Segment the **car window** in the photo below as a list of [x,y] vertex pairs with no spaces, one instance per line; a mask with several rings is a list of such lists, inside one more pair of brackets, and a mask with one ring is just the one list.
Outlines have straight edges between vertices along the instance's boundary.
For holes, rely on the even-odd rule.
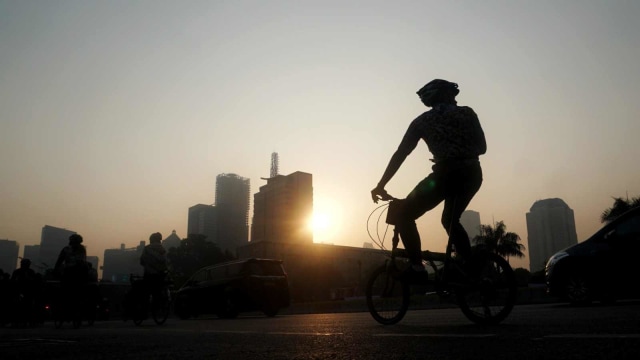
[[283,272],[281,264],[277,262],[264,262],[259,265],[261,265],[261,269],[264,275],[273,276],[283,275]]
[[203,270],[202,270],[198,272],[193,276],[193,280],[198,282],[202,282],[207,280],[208,275],[207,271]]
[[632,236],[640,236],[640,215],[627,219],[616,227],[616,235],[625,237]]
[[226,277],[226,267],[217,267],[209,270],[209,278],[213,280],[214,279],[220,279]]
[[227,275],[230,276],[235,276],[239,274],[240,274],[241,271],[244,264],[245,263],[234,263],[236,264],[231,264],[227,266]]
[[250,275],[264,275],[262,270],[259,264],[255,262],[247,262],[245,266],[245,272]]
[[263,261],[257,262],[248,262],[245,266],[245,272],[250,275],[267,276],[278,276],[283,275],[282,267],[279,262]]

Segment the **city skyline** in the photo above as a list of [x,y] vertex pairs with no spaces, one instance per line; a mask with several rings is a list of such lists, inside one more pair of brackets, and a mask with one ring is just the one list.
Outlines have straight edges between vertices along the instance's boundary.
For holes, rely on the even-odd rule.
[[557,252],[574,245],[577,243],[577,236],[573,209],[571,209],[562,199],[555,198],[536,201],[526,215],[527,223],[527,237],[526,244],[529,254],[529,268],[533,271],[539,271],[544,269],[549,258]]
[[[324,220],[313,241],[358,247],[367,242],[366,219],[375,207],[369,195],[411,120],[426,110],[414,92],[435,77],[459,83],[458,103],[474,108],[487,135],[488,151],[481,159],[485,181],[468,208],[482,213],[483,223],[503,220],[509,229],[526,239],[526,212],[537,199],[562,198],[574,211],[579,242],[601,227],[599,215],[614,202],[612,197],[640,194],[640,169],[632,165],[640,155],[635,139],[640,130],[640,106],[633,96],[640,91],[640,37],[640,3],[605,3],[594,1],[487,2],[371,1],[364,7],[355,2],[238,1],[230,3],[162,3],[142,1],[133,3],[17,2],[0,0],[0,182],[0,238],[17,241],[21,247],[38,244],[43,225],[72,229],[83,235],[89,254],[100,256],[106,249],[124,242],[131,247],[158,230],[165,236],[175,229],[182,239],[187,236],[187,208],[212,198],[217,173],[243,174],[258,189],[269,174],[269,154],[278,151],[280,172],[303,171],[314,175],[314,215]],[[391,194],[403,198],[429,171],[429,153],[422,142],[387,187]],[[443,251],[446,235],[440,224],[441,205],[418,220],[424,249]],[[514,266],[528,267],[528,258],[512,260]]]

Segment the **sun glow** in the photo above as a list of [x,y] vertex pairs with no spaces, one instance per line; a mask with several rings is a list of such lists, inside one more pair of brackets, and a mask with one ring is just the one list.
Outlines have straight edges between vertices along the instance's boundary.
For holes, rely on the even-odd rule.
[[336,206],[333,206],[329,203],[325,201],[314,203],[314,211],[309,221],[309,228],[313,231],[314,243],[334,243],[336,235],[339,229],[339,221],[341,218]]
[[311,227],[314,232],[314,233],[326,231],[330,226],[331,221],[328,215],[324,213],[314,213],[311,220]]

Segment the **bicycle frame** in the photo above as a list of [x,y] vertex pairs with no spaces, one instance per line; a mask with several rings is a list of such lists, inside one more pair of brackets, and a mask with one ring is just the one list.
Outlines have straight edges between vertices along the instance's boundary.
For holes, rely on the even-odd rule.
[[[420,289],[421,294],[455,295],[457,304],[468,319],[479,324],[497,324],[508,316],[516,301],[517,286],[513,270],[506,260],[497,254],[485,251],[472,251],[467,259],[471,272],[466,271],[469,266],[462,266],[453,255],[453,245],[449,236],[445,253],[434,253],[427,250],[422,252],[423,263],[433,269],[435,274],[433,281],[427,276],[412,279],[401,276],[402,272],[397,265],[397,257],[408,258],[405,249],[399,249],[400,233],[394,226],[391,250],[385,263],[374,271],[369,278],[366,289],[367,306],[375,320],[384,325],[390,325],[399,322],[405,315],[410,305],[411,285],[423,286],[435,283],[435,292],[424,292]],[[402,215],[394,208],[391,221],[387,220],[388,224],[397,226],[394,216]],[[450,276],[446,274],[455,268],[459,277],[449,280]],[[371,238],[384,251],[384,238],[376,240]],[[435,262],[440,262],[442,266],[438,266]]]
[[[453,263],[451,242],[449,242],[447,246],[447,251],[444,253],[438,253],[425,250],[421,252],[423,262],[435,272],[435,283],[440,283],[444,281],[446,270],[449,264]],[[394,227],[393,232],[394,234],[392,240],[392,248],[389,255],[390,261],[398,272],[401,270],[396,267],[396,260],[398,257],[403,258],[407,258],[408,256],[405,249],[398,248],[400,240],[399,231]],[[441,263],[442,265],[438,267],[437,262]],[[441,267],[443,271],[438,271]],[[428,285],[426,283],[419,285]]]
[[[128,295],[129,297],[125,304],[128,308],[127,315],[131,317],[135,325],[138,326],[146,319],[151,311],[154,322],[158,325],[162,325],[167,319],[170,307],[171,299],[171,295],[170,286],[172,282],[166,278],[166,273],[160,287],[156,289],[151,287],[147,280],[142,276],[130,274],[130,281],[132,286]],[[161,313],[156,312],[162,304]]]

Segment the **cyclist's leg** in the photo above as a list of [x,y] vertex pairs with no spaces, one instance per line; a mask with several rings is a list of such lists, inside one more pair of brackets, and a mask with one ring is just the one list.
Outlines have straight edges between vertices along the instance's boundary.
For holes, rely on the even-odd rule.
[[438,176],[433,173],[416,185],[416,187],[412,190],[404,201],[402,215],[402,220],[396,226],[399,232],[404,245],[409,255],[412,264],[417,265],[422,265],[421,248],[421,241],[415,221],[425,213],[435,207],[445,199],[444,185]]
[[462,258],[467,257],[470,251],[470,243],[469,236],[460,222],[460,218],[472,199],[479,189],[482,183],[482,173],[479,165],[459,171],[452,172],[448,177],[447,181],[445,202],[441,220],[442,224],[450,238],[456,249],[457,254]]
[[162,294],[163,283],[164,275],[162,274],[149,274],[147,278],[148,280],[148,293],[155,299],[159,298]]

